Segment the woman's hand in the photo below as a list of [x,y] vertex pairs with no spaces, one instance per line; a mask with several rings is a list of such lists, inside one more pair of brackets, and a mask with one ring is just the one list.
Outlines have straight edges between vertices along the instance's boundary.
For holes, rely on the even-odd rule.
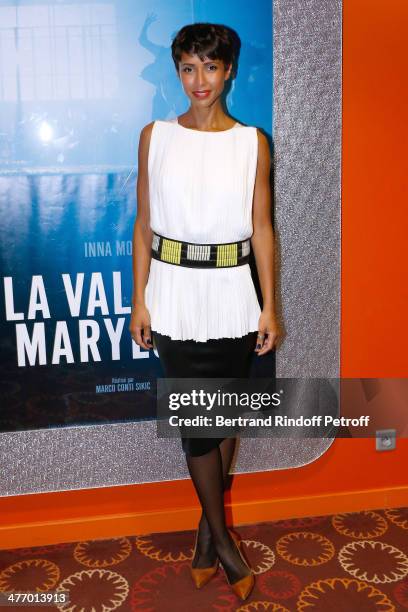
[[[151,337],[151,321],[149,312],[146,306],[141,304],[132,307],[131,316],[129,327],[129,330],[134,341],[143,348],[148,349],[153,348]],[[143,336],[141,335],[143,330]]]
[[279,325],[275,314],[271,310],[264,309],[261,313],[258,324],[259,331],[255,351],[258,355],[258,356],[263,355],[272,350],[272,349],[276,344],[277,340],[280,335]]

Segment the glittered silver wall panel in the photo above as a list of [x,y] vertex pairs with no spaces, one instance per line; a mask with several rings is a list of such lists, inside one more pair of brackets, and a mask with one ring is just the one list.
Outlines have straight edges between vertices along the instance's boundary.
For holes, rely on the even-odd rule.
[[[282,377],[337,377],[339,372],[340,247],[341,43],[341,2],[337,0],[277,0],[274,4],[274,134],[275,212],[278,253],[278,292],[286,336],[277,356],[277,376]],[[99,425],[0,434],[0,495],[10,495],[189,478],[179,440],[157,440],[155,422]],[[325,452],[331,441],[322,439],[276,439],[242,439],[239,445],[234,472],[253,472],[302,466],[315,460]]]
[[337,0],[277,0],[274,4],[274,93],[275,203],[278,250],[279,294],[286,336],[277,356],[277,375],[291,377],[336,377],[339,373],[340,296],[341,126],[341,2]]

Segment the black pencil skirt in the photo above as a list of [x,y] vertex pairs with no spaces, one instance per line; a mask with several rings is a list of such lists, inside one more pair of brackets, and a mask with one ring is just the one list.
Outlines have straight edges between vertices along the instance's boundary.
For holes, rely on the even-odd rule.
[[[152,330],[153,345],[157,350],[166,378],[248,378],[257,338],[257,330],[239,338],[230,338],[210,339],[205,342],[198,342],[194,340],[174,340],[167,336]],[[199,456],[205,454],[221,443],[224,438],[187,438],[181,437],[182,448],[185,453],[192,456]]]

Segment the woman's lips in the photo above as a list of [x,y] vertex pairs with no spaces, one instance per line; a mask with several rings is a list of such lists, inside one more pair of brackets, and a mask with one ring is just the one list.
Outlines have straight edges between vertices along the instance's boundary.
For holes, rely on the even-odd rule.
[[201,91],[193,91],[193,95],[198,98],[204,98],[208,96],[210,92],[209,90],[205,90]]

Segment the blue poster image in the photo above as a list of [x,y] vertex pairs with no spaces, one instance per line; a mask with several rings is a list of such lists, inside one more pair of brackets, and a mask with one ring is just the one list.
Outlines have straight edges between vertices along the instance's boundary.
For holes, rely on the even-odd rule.
[[263,0],[250,4],[240,0],[181,0],[171,3],[166,0],[132,2],[128,0],[61,2],[57,0],[45,3],[33,1],[0,3],[0,398],[0,431],[7,431],[155,419],[157,378],[164,375],[157,354],[152,350],[144,350],[134,342],[129,331],[132,291],[132,235],[137,206],[136,190],[138,145],[141,128],[155,119],[169,119],[187,111],[189,102],[183,91],[171,55],[171,41],[182,26],[196,22],[222,23],[234,29],[242,40],[237,75],[226,91],[225,106],[229,115],[248,125],[255,125],[271,136],[272,128],[272,3]]

